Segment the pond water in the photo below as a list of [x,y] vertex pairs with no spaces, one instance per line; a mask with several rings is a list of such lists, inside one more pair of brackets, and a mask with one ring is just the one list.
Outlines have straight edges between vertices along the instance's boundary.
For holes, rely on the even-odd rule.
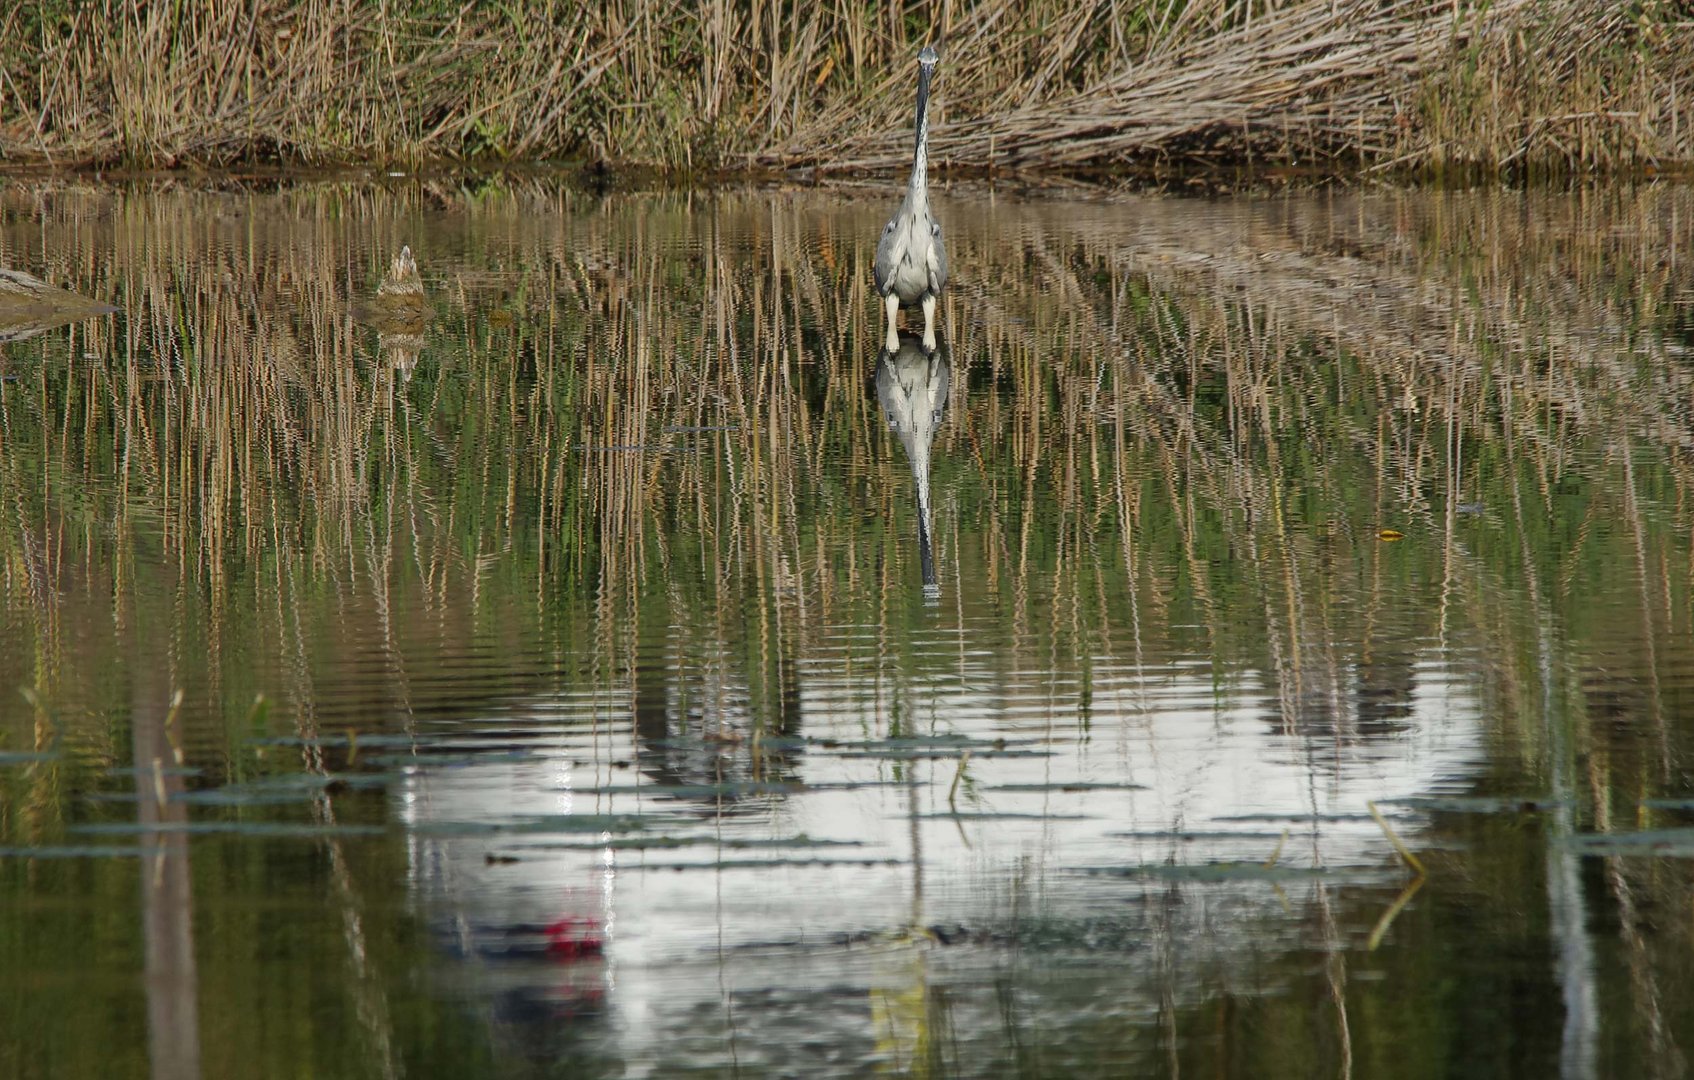
[[[1223,199],[937,191],[954,266],[938,350],[885,352],[869,262],[896,188],[602,195],[517,176],[495,181],[11,182],[0,188],[0,263],[117,307],[115,315],[0,333],[0,1056],[10,1077],[225,1076],[1682,1076],[1694,1046],[1694,357],[1694,196],[1674,186],[1555,193],[1370,191]],[[404,246],[416,257],[423,295],[382,286]]]

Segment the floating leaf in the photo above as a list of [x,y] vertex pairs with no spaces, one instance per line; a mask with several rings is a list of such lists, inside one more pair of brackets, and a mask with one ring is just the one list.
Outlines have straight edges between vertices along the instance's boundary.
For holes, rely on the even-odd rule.
[[1384,528],[1379,531],[1378,535],[1379,539],[1385,542],[1395,542],[1403,539],[1405,534],[1401,531],[1390,528]]

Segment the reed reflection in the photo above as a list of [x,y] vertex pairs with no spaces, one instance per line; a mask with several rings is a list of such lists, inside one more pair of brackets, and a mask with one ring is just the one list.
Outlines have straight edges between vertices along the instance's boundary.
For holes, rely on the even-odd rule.
[[145,660],[135,665],[131,722],[141,852],[141,898],[149,1052],[152,1076],[189,1079],[201,1076],[198,998],[199,984],[194,947],[194,894],[192,889],[187,806],[181,799],[185,787],[179,752],[172,742],[180,697],[172,698],[165,673],[167,661],[146,635],[135,634],[136,653]]
[[897,351],[879,350],[875,375],[876,394],[892,431],[896,433],[906,452],[915,484],[918,513],[918,543],[923,587],[926,598],[939,599],[939,588],[933,554],[930,487],[931,446],[941,422],[949,394],[951,368],[946,340],[939,340],[935,349],[926,350],[917,334],[901,334]]
[[[194,935],[198,967],[152,970],[199,981],[206,1073],[251,1050],[243,1032],[313,1029],[314,1045],[456,1073],[407,1018],[473,1028],[494,1057],[547,1057],[584,1042],[655,1071],[728,1061],[719,1015],[733,1019],[741,1061],[857,1046],[863,1015],[814,996],[841,979],[841,947],[941,926],[896,954],[875,1016],[906,1048],[956,1046],[922,1000],[958,1002],[961,1073],[1027,1045],[1080,1073],[1098,1001],[1122,1006],[1123,1054],[1166,1047],[1133,1019],[1157,1014],[1186,1065],[1248,1052],[1269,1023],[1297,1031],[1330,1001],[1334,1037],[1436,1074],[1453,1063],[1343,1015],[1387,1016],[1380,994],[1457,970],[1470,1000],[1427,995],[1409,1030],[1461,1022],[1503,991],[1596,1005],[1569,1029],[1572,1070],[1635,1075],[1613,1030],[1687,1031],[1686,941],[1652,922],[1688,889],[1660,860],[1613,858],[1601,883],[1578,828],[1676,812],[1686,734],[1690,385],[1669,337],[1688,274],[1642,237],[1685,199],[1531,203],[1524,225],[1504,197],[1276,203],[959,208],[954,254],[982,294],[958,329],[957,443],[972,467],[943,481],[948,510],[973,526],[945,552],[974,588],[946,613],[889,584],[887,536],[865,519],[890,422],[914,471],[925,593],[936,593],[929,470],[955,358],[907,339],[873,357],[850,313],[865,309],[869,254],[841,244],[881,210],[829,194],[725,196],[711,210],[646,196],[586,207],[521,191],[430,219],[432,268],[512,296],[510,325],[485,327],[462,288],[427,296],[431,357],[404,395],[385,398],[411,364],[371,372],[348,322],[347,266],[378,267],[368,236],[416,213],[378,194],[310,190],[259,203],[249,248],[183,225],[213,215],[210,197],[135,198],[39,228],[0,230],[19,258],[127,311],[8,348],[1,472],[0,750],[43,747],[48,722],[101,766],[161,752],[111,743],[132,690],[111,609],[141,551],[174,568],[173,587],[142,604],[151,626],[174,630],[195,785],[299,769],[266,738],[348,747],[336,770],[369,769],[390,794],[314,785],[350,822],[400,821],[371,850],[230,838],[194,849],[195,919],[145,924],[164,946]],[[81,920],[59,935],[13,934],[4,958],[11,972],[109,971]],[[1402,838],[1443,840],[1429,884],[1406,905],[1365,799],[1395,806]],[[989,989],[932,947],[953,942],[1006,962],[1019,1003],[1002,1041],[973,1020]],[[441,927],[454,961],[428,965],[471,1010],[417,1013],[413,926]],[[18,807],[52,803],[73,825],[101,809],[40,769],[0,769]],[[80,1048],[93,1009],[34,1014],[18,994],[6,1027]],[[1475,792],[1513,796],[1511,814],[1423,815],[1407,799]],[[1445,949],[1448,934],[1528,944],[1547,974]],[[63,896],[134,898],[133,865],[93,866],[121,891],[65,876]],[[0,821],[18,844],[53,842],[47,811]],[[1516,808],[1549,787],[1566,815],[1540,831]],[[1375,925],[1382,947],[1351,980],[1337,958]],[[14,895],[43,913],[41,870],[12,861]],[[203,804],[192,812],[220,823],[291,811]],[[1236,995],[1263,971],[1296,993]],[[170,685],[139,695],[159,731]],[[1561,1050],[1557,1031],[1528,1050],[1543,1067]],[[303,991],[243,997],[238,988],[282,982]],[[777,254],[780,289],[746,252]],[[362,212],[350,220],[318,209],[352,197]],[[1434,289],[1459,267],[1475,291]],[[1558,834],[1557,874],[1535,845]],[[626,814],[643,828],[602,838]]]
[[0,344],[23,341],[55,328],[116,311],[116,307],[53,286],[22,271],[0,267]]

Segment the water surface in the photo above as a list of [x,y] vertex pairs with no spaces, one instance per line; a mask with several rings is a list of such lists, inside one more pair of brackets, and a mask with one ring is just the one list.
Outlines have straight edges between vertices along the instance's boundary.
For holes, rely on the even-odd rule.
[[[117,313],[0,343],[0,1063],[20,1076],[1331,1075],[1682,1076],[1694,1014],[1689,867],[1694,851],[1694,443],[1689,192],[1659,187],[1560,194],[1379,192],[1226,199],[1016,197],[974,188],[937,192],[955,272],[938,350],[885,353],[869,263],[893,190],[604,196],[513,180],[267,185],[13,183],[0,189],[0,262],[118,307]],[[424,297],[403,304],[377,292],[402,245],[417,255]]]

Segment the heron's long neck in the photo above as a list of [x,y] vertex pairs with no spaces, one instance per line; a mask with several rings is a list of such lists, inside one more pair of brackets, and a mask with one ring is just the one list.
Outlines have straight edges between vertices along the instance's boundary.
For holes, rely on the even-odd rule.
[[917,96],[916,125],[916,137],[913,169],[910,186],[915,193],[925,191],[927,186],[927,168],[928,106],[931,68],[924,66],[920,68]]

